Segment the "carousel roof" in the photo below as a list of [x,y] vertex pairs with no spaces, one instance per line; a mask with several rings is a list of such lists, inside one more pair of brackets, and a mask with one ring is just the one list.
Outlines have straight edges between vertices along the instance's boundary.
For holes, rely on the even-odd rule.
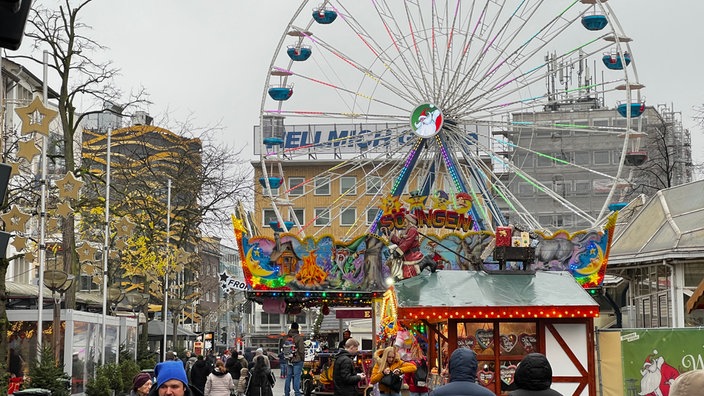
[[704,187],[704,181],[697,181],[662,190],[656,193],[623,229],[619,230],[617,225],[616,235],[610,253],[608,264],[618,266],[667,259],[697,258],[702,256],[704,248],[704,195],[702,191]]
[[599,306],[568,272],[552,271],[539,271],[533,274],[529,273],[515,272],[503,274],[489,274],[485,272],[447,270],[430,274],[424,273],[418,276],[398,282],[395,286],[399,318],[437,320],[467,318],[534,318],[597,317],[599,312]]

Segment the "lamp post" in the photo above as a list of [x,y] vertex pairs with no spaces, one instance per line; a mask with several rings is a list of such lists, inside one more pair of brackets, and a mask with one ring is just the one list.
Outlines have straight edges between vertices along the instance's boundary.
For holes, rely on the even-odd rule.
[[[133,313],[137,319],[137,332],[135,336],[135,347],[134,356],[136,362],[138,359],[138,353],[139,325],[139,315],[137,312],[141,311],[148,302],[150,297],[149,293],[142,293],[135,290],[125,293],[125,298]],[[145,327],[147,324],[145,322]]]
[[178,313],[182,310],[185,305],[185,301],[177,298],[173,298],[168,300],[168,307],[172,314],[173,333],[172,334],[172,348],[174,351],[177,349],[178,321]]
[[[118,305],[125,297],[125,292],[120,288],[115,286],[107,288],[106,300],[109,304],[110,311],[114,316]],[[106,314],[103,318],[103,331],[102,335],[103,339],[103,351],[102,356],[104,357],[106,354],[105,348],[106,346],[105,342],[106,332]],[[115,363],[119,363],[119,346],[118,344],[117,349]],[[120,337],[119,332],[118,331],[117,340],[119,344]]]
[[51,290],[54,301],[53,314],[53,339],[52,346],[54,349],[54,357],[56,362],[59,362],[60,352],[61,331],[60,328],[60,305],[64,294],[72,285],[74,280],[74,276],[70,275],[63,271],[57,270],[48,270],[43,272],[43,278],[44,286]]

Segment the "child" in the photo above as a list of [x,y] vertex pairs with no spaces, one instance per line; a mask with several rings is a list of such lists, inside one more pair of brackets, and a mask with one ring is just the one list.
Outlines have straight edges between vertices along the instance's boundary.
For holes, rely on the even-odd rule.
[[244,367],[243,367],[240,372],[240,377],[237,386],[237,396],[241,396],[245,395],[247,388],[247,384],[249,375],[248,372],[248,368]]

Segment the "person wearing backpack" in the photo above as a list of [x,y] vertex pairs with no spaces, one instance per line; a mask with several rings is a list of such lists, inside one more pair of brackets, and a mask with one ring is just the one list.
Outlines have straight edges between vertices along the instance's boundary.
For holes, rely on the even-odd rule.
[[417,368],[415,372],[408,372],[404,374],[404,383],[408,384],[410,396],[427,396],[429,392],[426,382],[428,373],[428,368],[426,358],[421,356],[422,357],[414,357],[412,361],[416,366]]
[[301,396],[300,384],[301,380],[301,375],[304,363],[305,351],[303,338],[299,332],[299,324],[296,322],[292,322],[288,333],[284,339],[283,347],[286,360],[286,364],[288,364],[284,386],[284,396],[290,396],[291,386],[291,382],[293,382],[293,390],[295,396]]

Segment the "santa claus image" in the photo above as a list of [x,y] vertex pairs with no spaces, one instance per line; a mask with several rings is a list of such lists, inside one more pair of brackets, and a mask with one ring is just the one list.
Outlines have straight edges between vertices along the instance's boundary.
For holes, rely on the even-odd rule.
[[645,396],[669,396],[670,386],[679,373],[675,368],[666,363],[662,356],[656,357],[658,352],[655,349],[652,354],[647,357],[640,372],[642,376],[641,383],[641,390],[638,395]]

